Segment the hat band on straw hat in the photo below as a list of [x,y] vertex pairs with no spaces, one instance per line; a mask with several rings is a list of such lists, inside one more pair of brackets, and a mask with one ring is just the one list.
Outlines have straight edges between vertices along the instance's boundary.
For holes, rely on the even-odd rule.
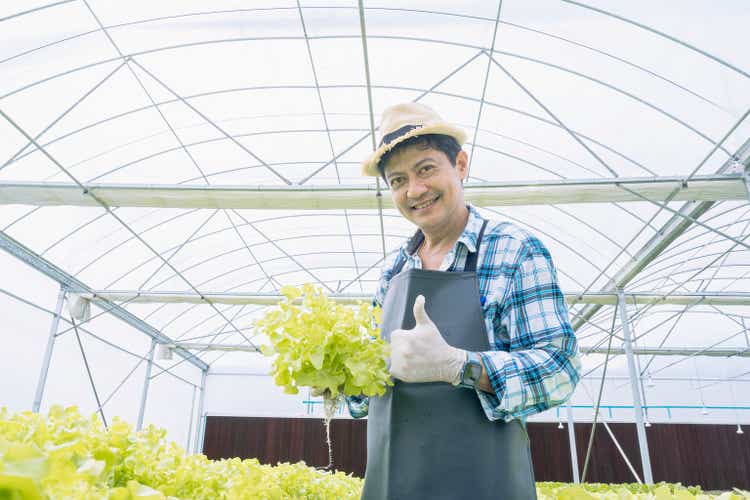
[[424,105],[412,102],[398,104],[387,108],[383,113],[380,128],[382,134],[379,145],[362,163],[362,174],[366,176],[381,177],[382,173],[378,167],[383,156],[403,142],[413,137],[424,135],[443,135],[452,137],[461,146],[466,140],[466,132],[459,127],[444,121],[434,110]]
[[397,138],[410,132],[413,130],[418,129],[423,127],[423,125],[406,125],[394,131],[383,136],[380,142],[379,147],[380,147],[391,142]]

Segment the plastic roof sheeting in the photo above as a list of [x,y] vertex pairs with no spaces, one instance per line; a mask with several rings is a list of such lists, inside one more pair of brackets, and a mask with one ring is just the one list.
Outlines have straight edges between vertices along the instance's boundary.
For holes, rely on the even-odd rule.
[[[551,248],[565,292],[596,292],[622,285],[629,292],[664,294],[746,293],[750,286],[747,192],[742,174],[750,156],[750,54],[743,49],[750,10],[744,2],[680,2],[678,16],[672,4],[556,1],[452,2],[365,2],[289,2],[132,2],[120,4],[90,0],[3,3],[0,10],[0,225],[2,233],[95,290],[183,294],[274,294],[285,284],[317,283],[332,293],[370,294],[374,289],[384,254],[398,246],[415,229],[392,209],[385,189],[380,210],[375,179],[359,176],[359,163],[372,149],[380,111],[394,102],[418,99],[469,131],[470,178],[465,191],[485,216],[510,220],[535,232]],[[748,347],[745,326],[748,306],[633,304],[634,330],[642,345]],[[172,339],[233,344],[255,341],[250,323],[263,309],[256,305],[121,302],[122,307]],[[643,372],[674,379],[690,401],[708,404],[698,379],[716,379],[727,406],[742,406],[738,385],[749,375],[745,359],[733,359],[718,367],[713,358],[692,358],[671,366],[672,357],[656,357]],[[610,305],[575,304],[570,311],[583,345],[606,343],[616,309]],[[56,291],[13,290],[24,271],[3,260],[4,289],[52,309]],[[217,368],[246,364],[247,355],[203,352],[197,356]],[[602,355],[585,356],[588,378],[601,373]],[[621,356],[611,366],[613,378],[628,375]],[[672,388],[656,393],[656,400],[676,402]],[[137,350],[142,356],[149,348],[146,337]],[[614,382],[606,396],[618,398]]]

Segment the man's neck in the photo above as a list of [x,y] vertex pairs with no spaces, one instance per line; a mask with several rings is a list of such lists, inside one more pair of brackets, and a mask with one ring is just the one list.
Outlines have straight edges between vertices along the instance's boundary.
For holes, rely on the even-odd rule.
[[452,247],[455,243],[465,228],[469,217],[469,211],[466,206],[462,206],[462,208],[452,222],[444,227],[437,228],[437,231],[429,231],[422,230],[425,238],[423,248],[430,253],[444,250]]

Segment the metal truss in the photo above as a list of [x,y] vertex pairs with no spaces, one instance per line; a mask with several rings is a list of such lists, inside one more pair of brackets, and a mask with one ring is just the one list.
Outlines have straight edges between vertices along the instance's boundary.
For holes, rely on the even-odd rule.
[[[297,186],[281,187],[257,186],[204,186],[133,184],[85,184],[83,189],[78,184],[58,182],[22,182],[0,181],[0,204],[24,204],[40,206],[68,205],[73,206],[101,206],[90,194],[112,207],[135,207],[290,210],[355,209],[378,209],[381,197],[383,208],[394,208],[392,200],[388,196],[377,197],[378,189],[375,185],[308,187]],[[742,172],[727,174],[721,172],[717,175],[695,176],[688,182],[684,177],[638,177],[632,178],[472,183],[464,185],[465,199],[479,206],[489,206],[621,202],[642,202],[644,197],[652,200],[665,200],[677,189],[672,201],[692,201],[685,206],[699,206],[686,214],[694,219],[710,207],[715,201],[746,200],[748,195]],[[672,224],[688,225],[681,216]]]
[[[704,348],[670,347],[668,348],[655,346],[649,347],[633,347],[631,351],[633,355],[650,356],[681,356],[736,357],[750,358],[750,347],[730,348]],[[627,354],[626,349],[613,347],[609,349],[605,347],[593,347],[581,346],[580,351],[585,354],[601,354],[620,355]]]
[[[92,293],[92,289],[82,282],[47,260],[39,256],[34,252],[0,230],[0,248],[70,290],[76,290],[86,293]],[[173,340],[122,307],[102,297],[91,297],[92,302],[104,309],[116,317],[160,343],[172,343]],[[188,351],[179,348],[174,351],[180,356],[198,368],[204,371],[208,369],[208,365]]]
[[[655,347],[634,347],[629,351],[634,355],[639,356],[697,356],[720,357],[737,357],[750,358],[750,348],[698,348],[676,347],[667,348]],[[259,352],[258,348],[245,344],[216,344],[181,342],[164,344],[169,349],[179,348],[188,350],[211,351],[248,352]],[[615,348],[580,346],[580,352],[586,354],[602,354],[619,355],[628,354],[626,347]]]
[[[699,218],[715,205],[715,201],[706,200],[702,201],[694,199],[683,204],[676,212],[632,258],[620,269],[602,290],[606,293],[625,287],[681,235]],[[750,165],[750,138],[738,150],[732,159],[727,160],[715,174],[721,176],[735,169],[738,164],[745,166]],[[576,314],[576,318],[572,323],[574,330],[580,328],[600,310],[601,304],[592,304],[585,307]],[[738,175],[743,178],[744,171],[732,175]],[[748,193],[746,185],[745,199],[747,199]]]
[[[76,292],[90,299],[99,298],[114,302],[125,301],[129,303],[209,303],[238,305],[242,304],[265,305],[275,305],[285,297],[275,293],[240,293],[236,292],[195,294],[190,292],[149,291],[129,290],[81,290]],[[735,306],[750,305],[750,293],[730,292],[678,293],[666,295],[658,293],[637,292],[624,294],[629,304],[665,304],[694,305],[692,304]],[[618,299],[616,293],[579,293],[571,292],[564,295],[568,304],[582,304],[615,305]],[[355,294],[337,293],[329,295],[329,299],[342,303],[355,303],[361,301],[371,301],[372,294]]]

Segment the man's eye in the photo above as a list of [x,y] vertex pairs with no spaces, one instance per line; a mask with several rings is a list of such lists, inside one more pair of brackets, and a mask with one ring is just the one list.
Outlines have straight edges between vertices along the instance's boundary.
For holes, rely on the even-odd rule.
[[426,165],[422,167],[421,166],[420,171],[422,173],[427,173],[434,168],[432,165]]
[[401,184],[402,180],[401,178],[393,178],[392,180],[391,178],[390,185],[392,187],[396,187]]

